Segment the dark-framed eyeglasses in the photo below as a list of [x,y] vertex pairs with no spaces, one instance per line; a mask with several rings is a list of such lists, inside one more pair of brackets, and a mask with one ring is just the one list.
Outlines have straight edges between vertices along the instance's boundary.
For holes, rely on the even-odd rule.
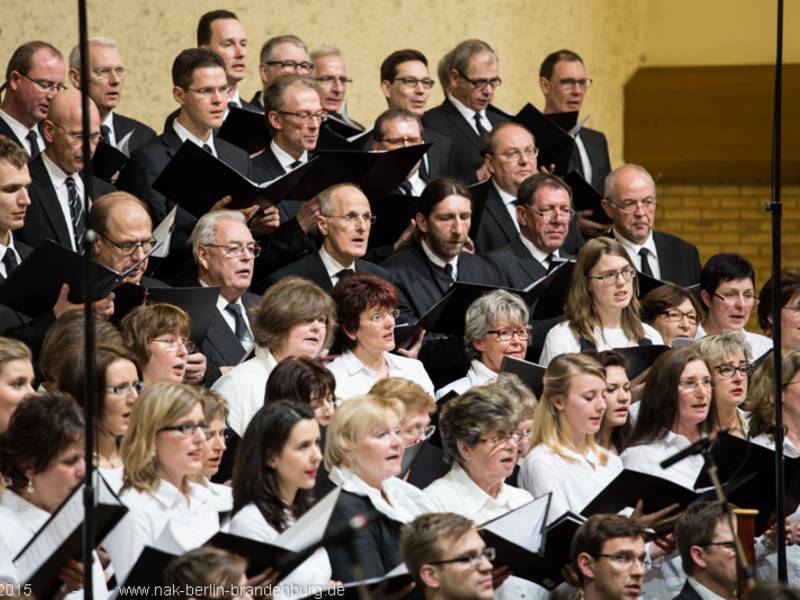
[[209,427],[206,422],[201,422],[199,423],[187,423],[171,426],[162,427],[158,432],[168,432],[173,431],[178,433],[185,438],[190,438],[198,431],[204,438],[208,436]]
[[519,340],[523,341],[528,339],[532,331],[530,327],[525,327],[513,328],[509,327],[495,330],[488,330],[486,334],[493,334],[501,341],[511,341],[516,334]]
[[110,395],[127,396],[135,394],[139,394],[142,392],[144,385],[142,381],[135,381],[137,382],[121,384],[116,386],[110,386],[105,388],[105,393]]
[[400,82],[403,87],[411,89],[415,88],[421,84],[424,89],[430,90],[435,85],[435,81],[431,78],[423,78],[421,79],[413,77],[396,77],[391,80],[394,81]]
[[694,312],[684,312],[677,309],[671,309],[661,313],[665,320],[669,322],[681,322],[684,318],[688,320],[690,324],[696,324],[698,320],[697,314]]
[[285,72],[296,72],[300,71],[311,72],[314,68],[313,63],[306,61],[300,61],[288,60],[280,61],[274,60],[264,63],[268,66],[278,66]]
[[97,235],[101,237],[110,244],[118,249],[125,254],[133,254],[137,249],[141,248],[146,253],[150,251],[158,241],[155,237],[147,240],[139,240],[127,242],[118,242],[105,235],[98,233]]
[[455,558],[432,561],[426,564],[435,565],[443,565],[457,563],[470,563],[471,566],[476,567],[480,566],[484,559],[490,563],[494,560],[496,556],[495,548],[491,547],[486,547],[478,553],[471,553],[456,557]]
[[621,270],[615,271],[611,271],[597,275],[588,274],[585,276],[589,279],[592,279],[600,281],[605,285],[613,285],[621,277],[624,283],[628,283],[635,277],[636,271],[631,267],[626,267]]
[[734,551],[736,548],[736,544],[735,540],[724,540],[722,541],[711,541],[702,543],[697,545],[701,547],[718,546],[728,550]]
[[721,377],[727,379],[734,377],[735,373],[739,373],[745,378],[749,377],[750,371],[750,365],[734,365],[730,363],[725,364],[714,367],[715,372]]
[[496,88],[502,85],[502,80],[500,77],[496,77],[489,79],[470,79],[467,75],[460,71],[457,71],[460,77],[462,78],[470,84],[475,88],[479,89],[483,89],[489,86]]

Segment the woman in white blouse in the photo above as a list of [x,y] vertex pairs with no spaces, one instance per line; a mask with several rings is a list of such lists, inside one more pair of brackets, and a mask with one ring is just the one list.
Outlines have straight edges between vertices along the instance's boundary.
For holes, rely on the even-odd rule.
[[[230,533],[270,544],[285,530],[295,523],[315,502],[312,494],[322,457],[320,449],[320,430],[312,409],[307,405],[296,402],[280,400],[270,403],[258,411],[251,421],[239,446],[233,480],[234,514],[230,524]],[[325,549],[320,549],[291,573],[280,574],[280,581],[272,591],[276,598],[302,598],[326,589],[331,579],[331,566]]]
[[594,439],[599,431],[606,408],[606,376],[603,368],[595,359],[579,354],[563,354],[554,359],[545,371],[543,391],[535,412],[530,452],[524,460],[519,477],[520,485],[537,497],[552,492],[548,521],[552,522],[568,511],[578,514],[623,469],[619,457],[603,448]]
[[606,350],[593,356],[604,369],[606,378],[606,389],[605,393],[606,409],[600,429],[596,436],[598,443],[604,448],[615,454],[619,454],[623,451],[625,443],[632,430],[632,425],[630,417],[631,399],[632,401],[631,384],[625,369],[626,365],[623,355],[613,350]]
[[540,363],[545,366],[555,357],[562,354],[664,343],[660,334],[649,325],[642,323],[639,317],[639,303],[636,297],[638,286],[636,279],[636,270],[627,252],[619,242],[605,237],[600,237],[588,241],[579,251],[564,309],[566,320],[550,330],[546,337]]
[[112,560],[118,581],[123,582],[145,546],[155,544],[161,538],[188,550],[199,547],[219,530],[219,517],[212,494],[206,487],[194,481],[201,474],[206,436],[208,429],[203,412],[200,395],[196,388],[183,384],[160,382],[147,387],[134,405],[130,425],[122,443],[123,486],[120,498],[130,511],[105,540],[104,544]]
[[398,312],[398,297],[396,288],[392,283],[374,274],[366,272],[358,272],[341,277],[334,288],[333,295],[340,324],[335,338],[334,351],[342,353],[328,366],[336,379],[336,393],[339,400],[346,400],[350,397],[367,393],[375,382],[388,377],[397,377],[411,380],[420,385],[427,394],[433,397],[434,391],[432,382],[420,361],[413,358],[392,353],[395,348],[394,328]]
[[[17,409],[11,419],[7,430],[0,438],[0,474],[8,483],[0,498],[0,549],[7,550],[9,559],[15,557],[42,527],[85,476],[84,449],[84,425],[80,408],[71,397],[60,393],[41,393],[29,396]],[[59,568],[59,576],[64,583],[55,598],[83,598],[82,592],[68,593],[82,586],[82,568],[78,561],[71,559]],[[107,594],[103,570],[95,556],[93,571],[93,589],[95,598],[105,598]],[[2,579],[20,584],[13,565],[3,565]],[[4,589],[0,582],[0,592]]]
[[370,395],[352,397],[338,407],[326,432],[325,463],[331,478],[342,490],[330,520],[332,527],[340,526],[356,516],[377,512],[376,517],[352,534],[349,542],[327,545],[334,580],[353,581],[355,575],[351,561],[350,549],[355,550],[360,558],[363,578],[381,577],[402,562],[399,545],[401,528],[420,514],[434,510],[429,500],[419,489],[397,477],[400,472],[404,447],[400,427],[403,411],[403,404],[398,400]]
[[450,383],[437,391],[436,395],[437,399],[451,392],[461,394],[471,387],[492,382],[497,378],[503,358],[507,356],[520,359],[525,358],[530,330],[528,323],[529,312],[527,307],[520,297],[504,290],[496,290],[484,294],[473,302],[467,310],[465,318],[464,339],[467,355],[472,359],[466,376]]
[[742,407],[747,396],[749,371],[749,353],[744,335],[740,332],[725,332],[725,333],[709,335],[695,342],[694,347],[703,357],[709,366],[714,386],[714,401],[716,409],[716,427],[738,437],[747,438],[748,428],[748,414]]
[[255,356],[235,367],[215,382],[212,388],[227,398],[229,411],[228,424],[235,433],[241,437],[254,414],[264,405],[266,384],[271,372],[282,359],[291,356],[304,356],[315,358],[329,346],[336,323],[336,309],[329,295],[315,284],[301,277],[285,277],[267,290],[259,304],[251,313],[251,325],[255,342]]
[[222,519],[228,516],[233,507],[232,489],[229,481],[227,484],[210,481],[218,473],[226,447],[226,424],[225,420],[228,414],[227,403],[224,397],[214,391],[203,388],[197,388],[201,401],[207,428],[206,438],[204,444],[203,462],[201,472],[197,480],[204,485],[211,491],[216,508]]

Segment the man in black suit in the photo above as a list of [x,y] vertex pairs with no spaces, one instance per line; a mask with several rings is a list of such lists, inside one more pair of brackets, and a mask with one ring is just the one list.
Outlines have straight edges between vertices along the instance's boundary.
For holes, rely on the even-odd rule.
[[[98,107],[101,123],[100,127],[103,139],[107,143],[118,148],[128,155],[156,137],[155,131],[147,125],[129,117],[114,113],[120,101],[127,71],[122,60],[116,43],[113,39],[105,37],[93,37],[88,40],[89,56],[89,95]],[[76,45],[72,50],[69,57],[69,78],[75,88],[80,90],[80,46]]]
[[259,73],[263,90],[256,93],[250,102],[264,109],[263,92],[279,77],[286,74],[294,74],[307,76],[312,73],[314,65],[310,58],[306,44],[296,35],[288,34],[272,37],[263,44],[260,53]]
[[674,600],[733,600],[737,593],[737,571],[735,545],[735,538],[730,526],[727,513],[719,502],[699,502],[690,506],[675,525],[675,539],[681,558],[682,567],[688,577],[680,593]]
[[613,222],[612,234],[625,248],[638,270],[659,279],[686,287],[698,284],[700,280],[700,262],[697,248],[682,239],[667,233],[654,231],[653,227],[657,202],[654,179],[643,167],[633,164],[626,164],[614,170],[607,178],[602,208]]
[[584,600],[635,600],[641,596],[647,559],[645,551],[645,530],[632,519],[617,515],[599,514],[590,517],[575,533],[572,543],[572,567],[578,577]]
[[[80,175],[83,166],[81,94],[76,90],[65,90],[58,93],[49,103],[48,117],[43,124],[43,134],[47,144],[46,149],[30,162],[30,172],[33,182],[29,189],[31,204],[27,212],[23,228],[19,231],[18,238],[34,248],[46,239],[51,239],[77,252],[82,252],[85,230],[84,181]],[[98,109],[90,99],[90,130],[89,137],[92,155],[100,138]],[[115,190],[113,186],[97,178],[93,178],[93,198]]]
[[241,212],[225,210],[209,212],[199,219],[193,231],[191,240],[193,253],[197,266],[199,283],[203,286],[218,286],[220,290],[217,306],[201,350],[208,360],[205,383],[208,387],[221,376],[221,369],[234,366],[243,360],[253,348],[254,342],[247,312],[258,303],[261,297],[248,292],[252,279],[254,258],[260,253],[260,247],[256,244]]
[[[430,94],[435,82],[429,75],[427,58],[421,52],[411,49],[394,51],[383,62],[380,69],[381,83],[381,90],[387,101],[389,109],[404,109],[422,117],[425,111]],[[422,178],[426,182],[438,177],[456,177],[455,155],[452,143],[448,137],[430,128],[426,130],[422,127],[423,140],[433,144],[424,159],[427,178],[423,174]]]
[[[517,207],[518,190],[522,182],[537,172],[537,152],[532,134],[522,125],[510,122],[500,124],[488,134],[485,161],[486,168],[491,177],[490,183],[477,186],[474,194],[477,202],[482,202],[482,210],[476,210],[475,218],[479,219],[473,241],[477,252],[483,255],[513,243],[518,237],[520,230]],[[583,241],[574,223],[569,222],[569,231],[564,250],[568,255],[576,253]],[[485,193],[485,199],[479,197]]]
[[424,126],[448,137],[452,142],[455,153],[457,177],[469,183],[486,179],[488,175],[483,160],[484,136],[501,122],[508,120],[508,116],[490,106],[495,90],[503,82],[499,77],[499,62],[493,50],[487,43],[480,40],[471,39],[461,42],[451,53],[451,62],[449,70],[448,96],[441,105],[426,112],[423,117]]
[[[388,151],[408,146],[417,145],[424,143],[424,135],[421,121],[418,115],[404,109],[390,109],[385,111],[376,119],[372,134],[371,149],[377,151]],[[436,178],[431,172],[434,167],[438,172],[442,166],[424,157],[413,168],[399,188],[401,193],[419,197],[428,182]]]
[[35,158],[44,149],[44,142],[39,125],[47,116],[50,102],[57,92],[64,87],[63,83],[65,70],[63,59],[60,52],[51,44],[41,41],[32,41],[19,46],[12,55],[6,70],[4,89],[4,97],[0,106],[0,135],[4,135],[25,149],[30,158]]
[[270,278],[270,285],[286,276],[295,275],[309,279],[330,293],[338,281],[341,274],[351,272],[371,272],[387,279],[392,279],[385,269],[362,259],[366,251],[372,219],[369,200],[357,186],[347,183],[332,186],[319,194],[320,213],[318,219],[318,226],[323,243],[318,252],[310,252],[298,260],[274,272]]

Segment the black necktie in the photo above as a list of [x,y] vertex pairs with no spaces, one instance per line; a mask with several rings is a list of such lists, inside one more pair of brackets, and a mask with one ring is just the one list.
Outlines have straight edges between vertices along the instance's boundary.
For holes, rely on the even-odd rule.
[[399,185],[401,192],[405,195],[410,195],[408,196],[414,195],[413,185],[407,180],[406,180]]
[[545,259],[546,264],[547,262],[547,272],[549,273],[556,268],[556,267],[558,263],[555,259],[554,255],[551,252]]
[[110,128],[106,125],[101,125],[100,128],[102,138],[105,143],[109,144],[113,143],[111,141],[111,132]]
[[421,159],[419,171],[419,175],[423,182],[428,183],[429,181],[429,175],[427,165],[426,157],[425,156]]
[[81,254],[83,250],[83,240],[85,232],[85,227],[83,219],[83,208],[81,200],[78,194],[75,182],[72,176],[68,176],[65,181],[68,193],[68,202],[73,230],[76,251]]
[[14,251],[10,248],[6,248],[6,251],[3,257],[2,261],[5,267],[6,271],[6,277],[10,276],[12,272],[19,264],[19,262]]
[[476,112],[474,116],[476,127],[478,134],[481,138],[484,138],[487,132],[483,126],[481,117],[479,112]]
[[444,266],[443,271],[446,276],[446,277],[452,281],[454,280],[453,275],[453,268],[452,264],[448,263]]
[[30,130],[26,136],[26,138],[29,142],[30,146],[30,158],[33,159],[37,157],[40,152],[40,148],[38,144],[38,136],[36,130]]
[[335,277],[340,281],[343,276],[351,274],[355,272],[354,269],[350,268],[344,268],[346,269],[342,269],[335,274]]
[[639,254],[641,261],[641,267],[640,269],[643,274],[653,277],[653,273],[649,264],[648,259],[648,251],[646,248],[642,248],[639,250]]
[[212,155],[214,154],[214,153],[210,145],[206,144],[203,144],[202,149],[206,152]]
[[226,306],[225,310],[233,316],[235,323],[235,334],[240,343],[245,350],[249,349],[253,338],[247,326],[243,313],[242,308],[239,304],[234,303],[230,303]]
[[292,170],[298,167],[303,164],[302,161],[298,160],[296,160],[289,164],[288,168],[291,170]]
[[228,107],[228,109],[235,108],[241,108],[236,103],[232,101],[228,101],[227,105]]

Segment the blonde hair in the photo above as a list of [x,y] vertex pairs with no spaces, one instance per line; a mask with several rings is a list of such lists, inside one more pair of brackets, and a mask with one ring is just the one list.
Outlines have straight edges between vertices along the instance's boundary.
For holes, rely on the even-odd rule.
[[228,402],[226,398],[216,391],[198,386],[195,389],[199,395],[205,419],[207,423],[214,419],[220,419],[224,421],[228,416],[229,412]]
[[[776,399],[774,385],[775,365],[773,352],[770,351],[754,373],[749,383],[746,405],[750,412],[749,419],[749,437],[755,437],[761,434],[767,434],[774,439],[775,415],[775,403]],[[800,370],[800,349],[794,348],[783,348],[781,352],[781,378],[782,390],[788,385]]]
[[513,401],[520,406],[520,420],[526,420],[534,417],[537,404],[537,398],[533,392],[516,374],[508,372],[501,372],[495,381],[490,384],[508,394]]
[[[147,386],[133,405],[129,427],[123,438],[121,450],[123,465],[123,490],[130,488],[143,492],[153,493],[158,489],[160,478],[158,471],[158,457],[156,453],[156,437],[160,430],[191,412],[195,406],[202,403],[202,398],[197,388],[189,385],[167,382],[160,382]],[[183,492],[188,492],[188,479],[184,478],[181,487]]]
[[[596,346],[598,345],[593,332],[595,326],[603,327],[589,288],[589,273],[605,254],[624,258],[630,268],[636,270],[626,250],[618,241],[605,237],[598,237],[587,242],[579,251],[564,309],[564,313],[569,323],[569,327],[577,337],[586,339]],[[630,302],[621,312],[621,327],[627,338],[633,340],[641,340],[645,334],[640,318],[640,305],[637,298],[638,290],[638,282],[634,276],[632,282],[633,294]]]
[[369,391],[370,394],[386,398],[392,398],[400,400],[404,405],[406,413],[411,412],[419,412],[432,413],[436,411],[436,403],[433,398],[426,393],[417,383],[409,380],[397,377],[390,377],[376,382]]
[[[574,376],[581,374],[589,374],[606,381],[605,369],[594,359],[582,354],[562,354],[553,359],[548,366],[544,376],[544,388],[534,414],[534,422],[531,439],[531,448],[543,444],[565,461],[576,462],[563,449],[571,447],[571,443],[564,437],[560,424],[559,414],[554,405],[554,400],[560,398],[566,401],[570,393]],[[606,465],[609,453],[597,443],[594,436],[586,434],[586,447],[596,454],[602,465]]]
[[25,360],[32,361],[32,352],[26,344],[19,340],[7,337],[0,337],[0,373],[7,363],[16,360]]
[[369,431],[386,420],[388,413],[394,412],[400,421],[404,415],[404,404],[396,398],[368,394],[351,397],[338,406],[327,428],[324,455],[325,468],[330,471],[333,467],[348,466],[344,454],[349,450]]
[[693,344],[693,348],[698,352],[709,365],[718,366],[735,354],[741,352],[746,360],[749,362],[750,354],[744,333],[740,332],[727,331],[718,334],[708,335],[702,338]]

